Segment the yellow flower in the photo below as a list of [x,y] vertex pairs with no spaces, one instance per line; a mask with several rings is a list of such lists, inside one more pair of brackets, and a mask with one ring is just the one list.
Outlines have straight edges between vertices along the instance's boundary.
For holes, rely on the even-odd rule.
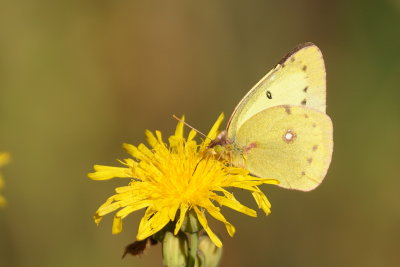
[[135,211],[146,208],[145,214],[139,225],[137,239],[142,240],[160,231],[171,221],[176,221],[174,234],[178,233],[188,212],[192,210],[196,215],[198,220],[216,246],[221,247],[222,243],[209,227],[205,212],[225,224],[228,233],[232,236],[235,232],[234,226],[226,220],[217,204],[224,206],[253,217],[257,216],[256,211],[241,204],[227,188],[238,188],[250,191],[259,207],[267,214],[269,214],[271,205],[266,197],[257,186],[263,184],[276,184],[277,180],[260,178],[249,175],[248,170],[232,166],[218,157],[209,152],[208,144],[217,136],[219,127],[223,119],[223,114],[221,114],[209,132],[205,141],[199,144],[194,139],[196,133],[193,129],[185,140],[183,129],[183,121],[179,122],[176,128],[175,134],[169,137],[169,145],[165,144],[159,131],[154,134],[148,130],[144,131],[151,149],[141,143],[138,147],[128,144],[122,145],[133,158],[120,161],[126,167],[115,167],[99,165],[94,166],[95,172],[88,174],[89,178],[96,180],[105,180],[117,177],[130,179],[129,185],[116,188],[116,194],[107,199],[105,203],[99,207],[95,215],[95,221],[97,225],[105,214],[118,210],[115,214],[112,229],[113,234],[121,233],[122,229],[122,221],[126,216]]
[[[2,152],[1,154],[0,152],[0,167],[4,166],[5,165],[9,163],[10,157],[8,153],[6,153]],[[1,194],[0,196],[0,207],[5,205],[6,201],[4,197]],[[2,176],[0,172],[0,188],[1,190],[4,186],[4,181]]]

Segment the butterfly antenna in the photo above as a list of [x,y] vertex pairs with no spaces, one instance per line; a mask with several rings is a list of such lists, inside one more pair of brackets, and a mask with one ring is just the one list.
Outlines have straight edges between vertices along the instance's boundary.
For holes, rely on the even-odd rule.
[[173,119],[174,118],[180,122],[181,122],[191,129],[198,133],[204,137],[209,139],[209,137],[208,137],[203,133],[193,127],[187,123],[183,121],[183,120],[179,118],[175,115],[173,115]]

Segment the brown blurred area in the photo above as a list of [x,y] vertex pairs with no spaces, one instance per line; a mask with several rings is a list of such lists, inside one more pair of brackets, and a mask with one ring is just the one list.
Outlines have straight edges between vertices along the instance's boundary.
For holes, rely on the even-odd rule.
[[[121,259],[124,246],[134,241],[139,220],[143,213],[137,212],[125,219],[123,233],[114,237],[111,233],[112,214],[105,218],[97,228],[92,218],[97,207],[113,194],[116,186],[125,185],[126,180],[95,182],[85,177],[94,164],[118,165],[116,159],[128,156],[121,147],[122,142],[137,144],[144,141],[143,129],[162,130],[165,137],[173,132],[176,122],[171,116],[185,114],[188,122],[201,131],[206,131],[222,111],[228,116],[241,98],[281,57],[299,43],[311,41],[320,47],[325,57],[328,79],[328,113],[334,122],[335,146],[332,164],[325,181],[317,190],[307,193],[293,192],[270,186],[262,188],[272,203],[272,214],[266,218],[261,212],[256,219],[228,210],[223,213],[238,228],[235,237],[230,239],[221,223],[212,222],[213,227],[222,237],[225,249],[222,266],[399,266],[400,214],[400,169],[399,165],[400,135],[400,52],[400,4],[399,0],[367,1],[227,1],[75,1],[1,1],[0,14],[0,151],[9,151],[13,162],[1,169],[7,185],[2,192],[8,202],[8,206],[0,211],[0,266],[161,266],[161,247],[152,247],[144,256]],[[239,197],[255,208],[249,197],[238,192]]]

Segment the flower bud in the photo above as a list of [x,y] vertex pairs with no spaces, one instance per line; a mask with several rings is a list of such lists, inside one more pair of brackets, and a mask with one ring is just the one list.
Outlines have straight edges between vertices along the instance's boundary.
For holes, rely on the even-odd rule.
[[187,233],[194,233],[199,232],[202,228],[201,224],[200,224],[194,211],[192,210],[186,214],[186,215],[181,227],[181,230]]
[[182,232],[180,232],[175,236],[171,231],[166,231],[162,242],[163,258],[163,262],[165,266],[170,267],[187,267],[188,251],[188,241],[187,236]]
[[204,257],[203,261],[202,262],[202,266],[207,267],[218,267],[220,261],[222,256],[223,249],[216,246],[215,245],[207,235],[202,235],[199,239],[199,250]]

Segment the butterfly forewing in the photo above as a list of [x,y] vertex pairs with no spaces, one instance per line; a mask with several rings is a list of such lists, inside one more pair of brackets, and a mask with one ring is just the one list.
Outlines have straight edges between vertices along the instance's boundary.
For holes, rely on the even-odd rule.
[[324,61],[321,52],[318,47],[311,43],[306,43],[297,47],[282,59],[273,70],[272,70],[257,83],[240,102],[233,113],[228,124],[228,137],[232,138],[243,123],[257,113],[265,109],[281,105],[299,105],[316,109],[325,113],[326,105],[326,75]]

